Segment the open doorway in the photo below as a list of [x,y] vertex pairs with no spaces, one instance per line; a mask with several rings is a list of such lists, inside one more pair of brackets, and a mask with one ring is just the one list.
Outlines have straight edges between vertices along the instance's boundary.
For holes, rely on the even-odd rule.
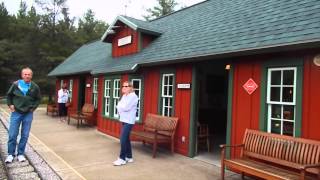
[[80,76],[79,83],[79,87],[78,102],[78,109],[80,112],[82,107],[85,103],[85,96],[86,80],[85,76]]
[[228,85],[228,72],[225,68],[226,64],[225,63],[209,62],[205,62],[198,64],[197,68],[198,90],[198,113],[196,125],[197,125],[196,141],[195,146],[196,154],[195,158],[205,161],[212,164],[220,164],[220,151],[219,144],[226,144],[227,119]]

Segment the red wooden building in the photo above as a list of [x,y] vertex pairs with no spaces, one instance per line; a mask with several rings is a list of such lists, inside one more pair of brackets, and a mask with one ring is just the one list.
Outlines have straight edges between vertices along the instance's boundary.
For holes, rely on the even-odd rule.
[[240,143],[245,129],[249,128],[276,133],[319,140],[320,114],[319,108],[320,104],[320,1],[309,0],[289,1],[260,1],[254,0],[236,1],[228,0],[221,2],[211,0],[203,2],[151,21],[144,21],[124,16],[118,16],[99,41],[84,45],[49,74],[57,77],[57,90],[62,82],[69,82],[72,93],[72,108],[79,108],[86,102],[95,104],[97,109],[97,130],[118,138],[120,131],[120,125],[115,107],[120,97],[121,82],[128,80],[133,82],[135,91],[140,98],[135,129],[139,129],[144,118],[148,112],[180,117],[175,139],[176,152],[191,157],[205,152],[202,150],[196,151],[197,124],[208,124],[213,154],[219,150],[218,143]]

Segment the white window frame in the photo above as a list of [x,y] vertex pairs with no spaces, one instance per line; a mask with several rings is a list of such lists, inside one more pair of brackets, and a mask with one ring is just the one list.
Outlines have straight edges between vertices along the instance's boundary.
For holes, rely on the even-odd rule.
[[113,99],[113,117],[115,118],[119,118],[119,115],[117,110],[117,106],[120,99],[120,97],[121,83],[120,79],[114,79],[113,82],[113,97],[112,95]]
[[98,101],[98,78],[93,78],[93,87],[92,91],[93,95],[93,104],[95,109],[97,109]]
[[[167,114],[167,116],[173,116],[174,96],[174,83],[175,85],[174,79],[174,75],[173,73],[170,73],[166,74],[162,74],[161,89],[161,103],[162,101],[161,114],[163,115]],[[172,84],[164,84],[166,78],[172,78]],[[165,91],[165,87],[169,87],[171,86],[172,88],[172,95],[169,95],[169,88],[167,88],[167,92],[163,92]],[[168,79],[168,83],[170,82]],[[169,105],[172,104],[172,106]]]
[[109,80],[105,80],[104,83],[104,104],[105,102],[104,111],[104,115],[106,116],[110,116],[110,106],[111,96],[110,98],[111,90],[111,80],[107,79]]
[[131,83],[134,84],[135,81],[139,82],[139,87],[137,88],[133,87],[133,89],[135,93],[137,89],[139,93],[138,94],[136,93],[136,94],[138,97],[138,104],[137,108],[136,121],[139,121],[140,120],[141,112],[141,99],[140,101],[141,97],[142,85],[142,80],[137,78],[133,78],[135,79],[131,79]]
[[[272,119],[280,121],[281,128],[280,129],[281,131],[280,133],[282,136],[283,132],[283,122],[287,121],[293,123],[293,136],[295,136],[296,120],[296,105],[297,77],[297,67],[285,67],[281,68],[269,68],[268,71],[267,90],[267,100],[268,114],[267,118],[268,126],[268,132],[271,132],[271,125]],[[293,85],[283,85],[283,72],[287,70],[293,70],[294,72],[294,80]],[[284,87],[293,87],[293,101],[291,102],[282,102],[283,90]],[[288,120],[283,118],[283,106],[287,106],[285,105],[294,106],[294,115],[293,120]],[[281,81],[280,85],[271,85],[271,75],[273,71],[281,71]],[[280,101],[271,101],[271,87],[279,87],[280,89]],[[279,118],[272,118],[272,105],[280,105],[281,107],[281,117]]]
[[73,79],[70,79],[69,82],[69,98],[70,102],[72,102],[72,98],[73,84]]

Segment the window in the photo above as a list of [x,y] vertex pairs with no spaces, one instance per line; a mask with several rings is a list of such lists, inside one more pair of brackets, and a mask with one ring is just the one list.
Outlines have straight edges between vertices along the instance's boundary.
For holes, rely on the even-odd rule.
[[283,135],[295,136],[295,132],[296,108],[296,89],[297,67],[288,67],[284,68],[268,68],[267,95],[268,117],[267,121],[268,123],[268,132],[277,133]]
[[72,101],[72,97],[73,85],[73,79],[70,79],[69,84],[69,93],[70,103]]
[[110,106],[111,102],[109,101],[111,101],[110,97],[111,93],[111,80],[105,80],[104,96],[105,103],[104,110],[104,114],[105,116],[109,116],[110,114]]
[[119,114],[118,113],[117,108],[116,108],[120,98],[120,79],[114,79],[113,82],[113,117],[118,118],[119,118]]
[[93,104],[95,108],[96,109],[97,109],[98,99],[98,78],[94,78],[93,81],[93,92],[92,90],[93,96]]
[[141,79],[131,79],[131,81],[133,85],[133,89],[136,94],[138,97],[138,102],[136,116],[136,121],[139,121],[140,120],[141,108],[141,95],[142,87],[141,89],[142,84],[141,83]]
[[165,116],[172,116],[173,114],[173,109],[174,91],[174,74],[164,74],[162,75],[161,88],[161,114]]

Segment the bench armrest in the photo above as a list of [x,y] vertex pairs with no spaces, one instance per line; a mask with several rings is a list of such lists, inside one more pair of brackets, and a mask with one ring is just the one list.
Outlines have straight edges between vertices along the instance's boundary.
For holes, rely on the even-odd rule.
[[318,164],[312,164],[304,165],[300,167],[301,170],[305,170],[309,168],[320,168],[320,163],[316,163]]
[[224,166],[223,163],[223,162],[225,158],[225,149],[228,148],[239,148],[240,146],[240,148],[244,147],[244,144],[231,145],[223,144],[221,146],[220,144],[221,152],[221,156],[222,168]]

